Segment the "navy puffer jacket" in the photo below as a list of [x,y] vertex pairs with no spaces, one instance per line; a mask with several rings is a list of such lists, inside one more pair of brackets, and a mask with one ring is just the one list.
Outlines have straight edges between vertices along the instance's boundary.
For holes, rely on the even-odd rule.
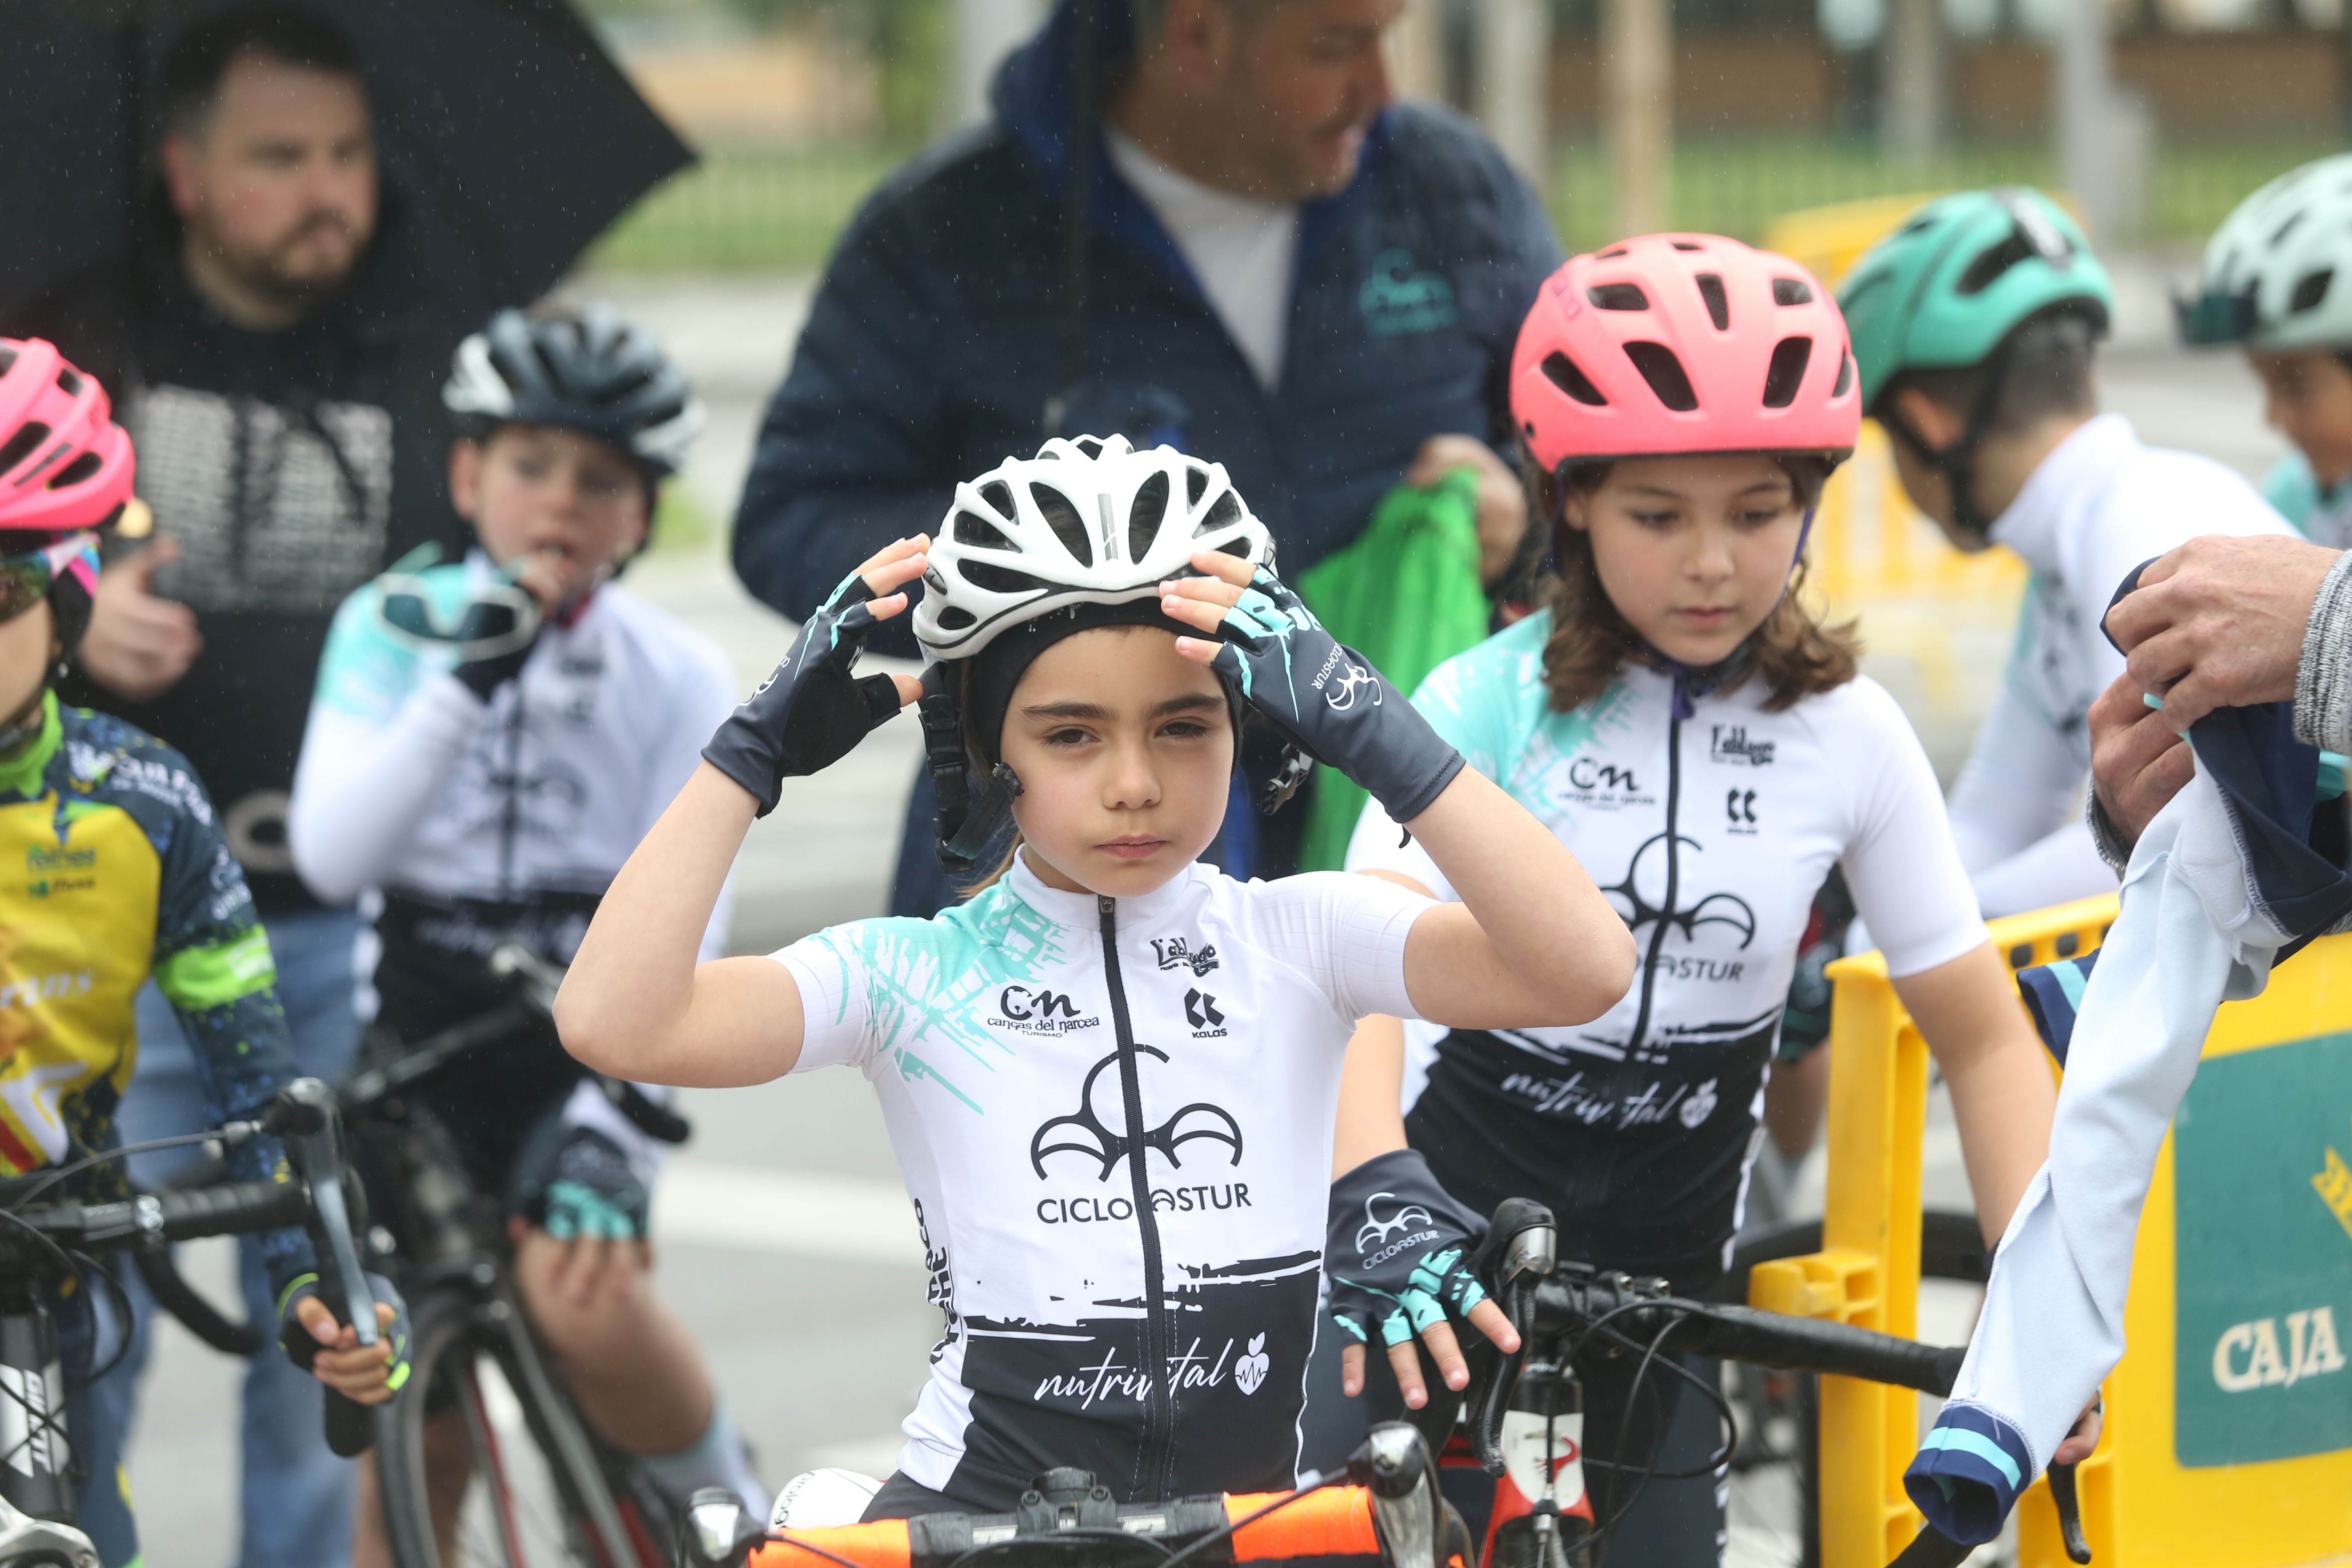
[[[1506,375],[1519,321],[1559,256],[1536,195],[1474,128],[1450,112],[1411,104],[1390,109],[1370,131],[1359,175],[1345,192],[1304,208],[1282,384],[1262,388],[1156,216],[1097,153],[1093,162],[1087,374],[1154,384],[1182,404],[1184,448],[1222,463],[1277,541],[1283,570],[1293,574],[1352,539],[1430,435],[1463,432],[1509,448]],[[737,521],[733,561],[746,585],[782,613],[803,618],[859,561],[893,539],[938,528],[956,481],[1037,447],[1046,401],[1066,388],[1060,291],[1073,0],[1063,0],[1047,26],[999,73],[992,122],[929,151],[886,182],[846,230],[818,292],[789,374],[769,408]],[[1106,59],[1128,53],[1126,6],[1115,0],[1098,8]],[[911,653],[905,619],[878,629],[878,649]]]

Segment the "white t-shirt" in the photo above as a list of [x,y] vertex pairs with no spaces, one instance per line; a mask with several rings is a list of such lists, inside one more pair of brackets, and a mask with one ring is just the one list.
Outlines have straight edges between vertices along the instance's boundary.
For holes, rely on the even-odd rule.
[[[1024,865],[970,901],[930,920],[876,919],[823,931],[776,953],[799,986],[806,1026],[796,1071],[851,1065],[874,1083],[928,1255],[931,1297],[947,1319],[898,1463],[902,1473],[977,1511],[1008,1510],[1032,1477],[1056,1464],[1089,1468],[1123,1500],[1289,1486],[1316,1322],[1339,1070],[1357,1016],[1411,1011],[1402,978],[1405,935],[1430,900],[1376,879],[1329,873],[1242,883],[1197,863],[1155,893],[1119,900],[1047,888]],[[1175,1394],[1145,1374],[1159,1358]]]
[[1270,390],[1279,384],[1283,368],[1299,225],[1297,205],[1244,197],[1207,185],[1163,163],[1114,129],[1105,132],[1114,167],[1155,212],[1192,268],[1208,300],[1263,386]]
[[2245,479],[2211,458],[2143,445],[2124,416],[2110,414],[2090,420],[2048,455],[1990,531],[1992,541],[2021,556],[2032,569],[2003,683],[1949,798],[1952,830],[1987,917],[2012,914],[2114,890],[2116,879],[2096,851],[2080,808],[2080,794],[2090,766],[2089,707],[2126,666],[2100,627],[2115,590],[2133,568],[2200,535],[2289,533],[2293,531]]

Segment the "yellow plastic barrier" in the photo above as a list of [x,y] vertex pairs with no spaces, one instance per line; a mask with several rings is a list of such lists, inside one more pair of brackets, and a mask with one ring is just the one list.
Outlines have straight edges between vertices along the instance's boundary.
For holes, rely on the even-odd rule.
[[[2077,1473],[2093,1562],[2107,1568],[2307,1568],[2352,1559],[2352,935],[2324,940],[2279,971],[2262,997],[2221,1007],[2200,1073],[2163,1147],[2137,1238],[2126,1321],[2128,1352],[2105,1384],[2106,1422],[2100,1447]],[[1760,1266],[1750,1276],[1751,1304],[1916,1335],[1921,1152],[1928,1064],[1925,1045],[1895,995],[1876,952],[1832,965],[1836,988],[1829,1115],[1829,1181],[1822,1253]],[[1921,1435],[1916,1394],[1849,1379],[1822,1379],[1820,1469],[1823,1568],[1883,1568],[1921,1527],[1899,1481]],[[1992,922],[1994,939],[2014,970],[2095,949],[2116,912],[2110,897]],[[2045,1484],[2038,1482],[2020,1505],[2020,1568],[2056,1568],[2066,1562]]]
[[1790,212],[1773,219],[1764,229],[1761,247],[1790,257],[1834,290],[1850,269],[1871,247],[1895,229],[1916,208],[1948,192],[1935,189],[1897,195],[1868,198]]

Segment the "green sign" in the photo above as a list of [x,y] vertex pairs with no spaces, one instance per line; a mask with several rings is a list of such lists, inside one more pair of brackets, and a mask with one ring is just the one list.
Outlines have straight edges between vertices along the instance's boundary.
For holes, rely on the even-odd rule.
[[2182,1467],[2206,1467],[2280,1459],[2352,1447],[2352,1034],[2337,1034],[2205,1060],[2175,1120],[2177,1226],[2175,1449]]

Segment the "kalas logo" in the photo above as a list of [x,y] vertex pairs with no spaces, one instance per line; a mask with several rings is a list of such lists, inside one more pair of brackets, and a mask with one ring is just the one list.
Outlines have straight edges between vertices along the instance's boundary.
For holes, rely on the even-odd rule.
[[[1356,1243],[1360,1259],[1367,1268],[1374,1265],[1376,1249],[1386,1249],[1381,1258],[1394,1255],[1391,1246],[1401,1236],[1416,1229],[1433,1230],[1434,1218],[1425,1206],[1402,1200],[1397,1194],[1383,1192],[1371,1194],[1364,1201],[1365,1223],[1357,1233]],[[1401,1205],[1384,1219],[1376,1206],[1383,1198]]]
[[[1199,1138],[1225,1143],[1230,1150],[1229,1164],[1238,1166],[1243,1153],[1243,1135],[1235,1119],[1223,1108],[1203,1100],[1186,1104],[1139,1140],[1124,1131],[1113,1131],[1112,1121],[1124,1129],[1125,1121],[1117,1079],[1105,1093],[1112,1117],[1108,1121],[1097,1108],[1097,1088],[1106,1072],[1117,1066],[1119,1053],[1113,1051],[1089,1068],[1082,1086],[1082,1105],[1076,1112],[1052,1118],[1040,1126],[1032,1139],[1032,1167],[1041,1180],[1046,1177],[1045,1156],[1066,1152],[1083,1154],[1099,1163],[1098,1180],[1107,1181],[1115,1168],[1139,1148],[1160,1151],[1173,1167],[1181,1168],[1180,1145]],[[1164,1052],[1147,1045],[1137,1045],[1138,1066],[1145,1055],[1164,1063],[1170,1059]],[[1072,1130],[1055,1139],[1058,1129]]]

